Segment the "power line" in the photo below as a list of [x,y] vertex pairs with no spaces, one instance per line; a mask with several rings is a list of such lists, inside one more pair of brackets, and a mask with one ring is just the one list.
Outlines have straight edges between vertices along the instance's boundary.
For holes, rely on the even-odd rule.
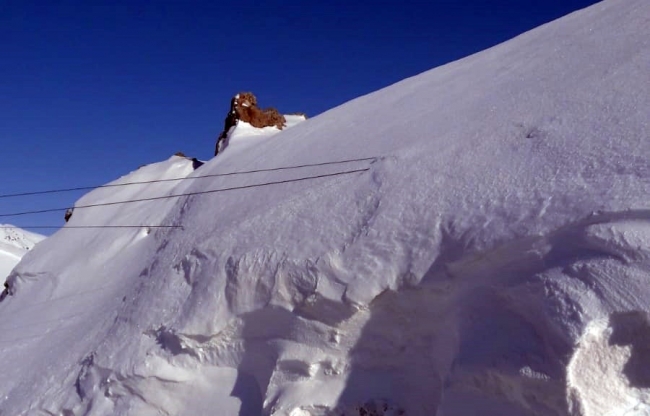
[[[211,190],[172,195],[153,197],[131,200],[119,201],[102,203],[76,206],[73,209],[79,209],[124,204],[149,201],[167,199],[206,194],[224,192],[234,190],[246,189],[265,186],[297,182],[315,179],[338,176],[368,171],[370,168],[359,169],[347,171],[312,176],[286,180],[268,182],[257,184],[248,185]],[[27,215],[65,211],[70,207],[55,208],[40,210],[28,211],[12,213],[0,214],[0,217],[7,217]]]
[[366,161],[373,161],[379,159],[376,157],[366,157],[346,160],[299,165],[284,167],[271,168],[232,172],[227,173],[211,174],[192,177],[173,178],[131,182],[119,184],[108,184],[96,186],[86,186],[27,192],[8,194],[0,194],[0,199],[56,193],[60,193],[84,190],[89,190],[103,188],[117,187],[165,182],[189,180],[239,175],[286,170],[332,165]]

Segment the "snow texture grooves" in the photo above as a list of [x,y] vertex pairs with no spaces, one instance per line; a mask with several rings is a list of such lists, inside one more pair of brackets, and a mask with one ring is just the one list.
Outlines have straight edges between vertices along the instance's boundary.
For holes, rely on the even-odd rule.
[[[590,303],[613,297],[624,302],[616,307],[624,312],[635,288],[616,284],[621,278],[647,285],[646,265],[650,251],[650,215],[646,209],[596,213],[543,235],[505,242],[484,252],[472,251],[468,233],[441,226],[443,247],[419,286],[408,284],[382,292],[366,307],[324,297],[318,291],[323,274],[332,274],[331,263],[318,261],[294,262],[282,254],[262,251],[223,258],[224,300],[235,316],[216,333],[186,333],[165,325],[144,332],[159,348],[150,352],[150,361],[173,369],[169,378],[150,370],[123,373],[100,366],[94,354],[82,361],[76,384],[83,415],[104,409],[138,409],[146,414],[175,414],[168,409],[182,408],[182,401],[158,406],[147,391],[172,389],[171,384],[200,387],[207,379],[223,380],[219,371],[228,371],[227,395],[239,401],[239,415],[275,414],[282,386],[320,380],[344,379],[336,407],[296,406],[309,414],[355,414],[349,409],[372,408],[381,403],[409,414],[463,414],[463,404],[516,415],[608,414],[589,391],[598,372],[589,367],[594,351],[615,351],[604,355],[608,371],[619,381],[617,397],[604,403],[620,403],[619,396],[638,409],[647,389],[645,376],[632,368],[647,360],[642,341],[647,322],[640,312],[630,315],[613,313],[609,326],[614,335],[582,335],[599,317],[596,307],[589,309]],[[195,279],[208,270],[215,254],[195,246],[172,267],[184,293],[206,290]],[[361,217],[354,230],[366,228],[378,204],[360,204]],[[143,285],[162,266],[156,261],[139,275]],[[209,373],[184,377],[177,377],[186,368],[199,368]],[[349,347],[349,363],[331,359]],[[617,353],[616,347],[631,345],[632,354]],[[630,338],[630,326],[636,334],[642,338]],[[348,335],[360,331],[358,339]],[[562,316],[573,316],[568,323]],[[132,313],[124,311],[124,320]]]
[[[623,310],[633,304],[629,288],[619,285],[618,280],[627,279],[648,259],[650,235],[649,211],[629,210],[621,212],[601,212],[567,225],[547,235],[509,242],[483,253],[465,253],[464,243],[449,243],[444,256],[456,259],[441,266],[435,261],[420,287],[385,292],[370,304],[368,321],[351,353],[351,368],[344,391],[340,397],[340,405],[360,403],[365,399],[390,397],[406,409],[407,414],[464,414],[470,408],[485,408],[514,415],[603,415],[625,404],[610,397],[637,398],[629,407],[639,409],[649,393],[630,393],[628,389],[649,391],[644,370],[649,355],[642,344],[648,328],[647,315],[636,312],[615,313],[610,320],[613,333],[609,345],[632,345],[633,355],[605,356],[603,363],[608,369],[605,377],[618,381],[617,391],[609,395],[590,393],[589,389],[597,384],[608,390],[614,387],[602,383],[596,374],[603,375],[593,366],[594,342],[607,343],[607,337],[595,336],[602,341],[585,340],[576,351],[575,346],[584,330],[597,315],[581,306],[566,278],[572,279],[586,299],[630,298],[630,303],[618,305]],[[594,410],[576,410],[576,403],[589,403],[594,400],[604,403]],[[611,264],[612,278],[602,277],[603,263]],[[647,271],[638,277],[638,284],[648,284]],[[546,304],[540,304],[539,290],[547,292]],[[568,326],[561,316],[573,315],[573,324]],[[465,305],[460,315],[452,310],[459,304]]]
[[[607,0],[484,52],[428,72],[338,107],[270,138],[251,130],[233,138],[228,150],[195,171],[190,160],[178,157],[140,168],[115,183],[312,164],[324,160],[349,160],[365,155],[386,155],[378,161],[338,166],[369,171],[330,177],[338,168],[316,165],[301,171],[280,171],[92,190],[77,205],[184,194],[193,196],[77,210],[70,225],[144,223],[183,226],[178,229],[134,230],[121,229],[61,231],[38,244],[14,269],[15,292],[0,303],[7,331],[0,331],[0,356],[3,362],[0,395],[2,413],[12,414],[138,415],[197,414],[303,416],[398,412],[413,416],[534,416],[618,416],[648,413],[645,368],[650,266],[649,170],[643,164],[650,152],[648,129],[650,46],[650,3],[646,0]],[[197,194],[210,189],[236,188],[227,193]],[[287,182],[305,174],[319,179]],[[270,187],[251,187],[257,183],[280,182]]]

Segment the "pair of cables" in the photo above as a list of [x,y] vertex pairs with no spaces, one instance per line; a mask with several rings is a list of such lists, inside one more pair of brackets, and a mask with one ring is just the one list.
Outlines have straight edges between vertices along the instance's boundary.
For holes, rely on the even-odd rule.
[[[243,171],[176,178],[129,182],[120,184],[110,184],[95,186],[74,187],[27,192],[4,194],[0,194],[0,199],[4,199],[38,195],[61,193],[84,190],[141,185],[165,182],[195,180],[210,178],[289,170],[301,169],[305,168],[363,162],[374,163],[379,157],[365,157],[360,158],[300,165]],[[160,200],[226,192],[236,190],[246,189],[313,180],[317,179],[361,173],[370,170],[370,166],[362,168],[340,171],[332,173],[300,177],[299,178],[265,182],[254,184],[178,194],[127,200],[76,206],[74,209],[82,209],[105,206],[117,205]],[[78,226],[68,225],[64,228],[71,229],[104,228],[181,228],[181,226],[168,225],[90,225]],[[59,207],[46,209],[5,213],[0,213],[0,218],[41,214],[46,213],[67,211],[70,207]],[[41,229],[57,229],[61,226],[37,225],[39,226],[24,226],[20,228]],[[0,228],[18,228],[11,226],[5,226]]]

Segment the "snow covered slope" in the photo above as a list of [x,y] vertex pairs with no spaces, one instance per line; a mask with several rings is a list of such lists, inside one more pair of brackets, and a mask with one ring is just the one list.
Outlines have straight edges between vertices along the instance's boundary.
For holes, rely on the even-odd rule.
[[44,236],[16,228],[5,228],[13,226],[0,223],[0,280],[4,279],[11,271],[24,255],[27,251],[33,248],[35,244],[44,239]]
[[274,126],[259,128],[255,128],[250,124],[239,119],[236,125],[231,128],[226,139],[227,144],[227,153],[224,148],[219,155],[221,161],[225,158],[238,158],[240,153],[245,151],[252,146],[256,146],[260,141],[264,141],[279,133],[295,126],[305,121],[306,117],[302,115],[284,115],[286,122],[285,127],[281,130]]
[[[9,415],[283,415],[288,416],[361,415],[360,406],[377,414],[436,415],[641,415],[650,413],[649,301],[650,297],[650,115],[650,3],[646,0],[608,0],[491,49],[350,102],[229,156],[229,149],[193,172],[190,160],[176,158],[143,168],[120,179],[122,183],[159,178],[191,177],[296,166],[300,168],[99,189],[81,199],[69,225],[163,225],[183,228],[63,229],[31,250],[9,277],[11,293],[0,305],[1,413]],[[88,208],[84,205],[182,194],[186,196]],[[366,158],[372,159],[324,165],[320,162]]]

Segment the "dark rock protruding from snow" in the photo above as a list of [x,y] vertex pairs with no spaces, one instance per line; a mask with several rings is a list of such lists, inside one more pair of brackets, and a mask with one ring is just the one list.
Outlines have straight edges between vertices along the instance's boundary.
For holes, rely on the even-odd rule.
[[188,159],[192,161],[192,165],[194,170],[198,169],[198,168],[204,164],[204,162],[199,160],[195,157],[190,157],[184,154],[184,152],[178,151],[180,152],[176,152],[173,156],[181,157],[184,158]]
[[260,109],[257,105],[257,99],[253,93],[249,92],[243,92],[234,96],[231,101],[230,109],[225,119],[224,128],[218,137],[215,150],[215,156],[227,146],[228,136],[231,130],[240,120],[247,123],[256,128],[270,127],[274,126],[281,130],[286,126],[286,118],[275,109],[271,107],[264,109]]

